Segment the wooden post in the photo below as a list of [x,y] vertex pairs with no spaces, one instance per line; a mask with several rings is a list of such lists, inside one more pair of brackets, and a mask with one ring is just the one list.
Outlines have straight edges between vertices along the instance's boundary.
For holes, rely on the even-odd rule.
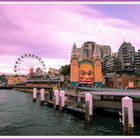
[[93,99],[91,94],[89,93],[88,92],[85,96],[85,120],[88,124],[91,120],[92,122],[93,108]]
[[45,91],[46,90],[42,89],[40,91],[40,105],[43,106],[44,105],[45,95]]
[[79,95],[77,98],[78,103],[79,102],[81,102],[81,97]]
[[89,108],[89,101],[85,101],[85,120],[88,124],[90,121]]
[[122,121],[124,133],[128,135],[133,134],[134,123],[133,108],[133,103],[132,99],[126,96],[127,97],[122,98]]
[[55,109],[59,109],[60,102],[59,101],[59,92],[60,91],[56,90],[54,92],[54,107]]
[[35,88],[33,88],[33,102],[36,102],[37,94],[37,89]]
[[65,102],[65,91],[61,90],[60,93],[60,99],[59,97],[60,101],[60,109],[63,113],[64,110]]
[[126,135],[128,132],[128,108],[124,107],[124,126],[123,130]]

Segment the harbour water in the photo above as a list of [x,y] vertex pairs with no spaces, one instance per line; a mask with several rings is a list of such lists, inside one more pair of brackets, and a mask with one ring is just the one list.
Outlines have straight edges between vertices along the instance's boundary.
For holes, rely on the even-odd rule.
[[[40,106],[38,102],[33,103],[32,100],[32,94],[13,90],[0,90],[0,135],[3,136],[57,136],[55,135],[64,136],[105,136],[103,135],[109,136],[113,136],[115,135],[119,136],[123,135],[121,124],[119,122],[119,115],[109,112],[106,111],[94,112],[93,119],[92,123],[88,125],[85,124],[84,118],[75,114],[72,114],[67,112],[63,113],[50,107],[46,106]],[[135,117],[135,124],[134,135],[140,135],[140,117]]]

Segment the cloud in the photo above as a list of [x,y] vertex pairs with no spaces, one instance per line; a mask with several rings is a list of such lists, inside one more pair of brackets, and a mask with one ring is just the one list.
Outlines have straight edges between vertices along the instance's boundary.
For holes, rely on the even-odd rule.
[[51,60],[55,60],[52,64],[56,61],[61,60],[64,64],[70,62],[71,49],[75,41],[78,47],[80,48],[85,41],[93,41],[100,44],[110,45],[114,52],[118,51],[119,48],[123,40],[129,41],[138,49],[140,42],[139,38],[140,34],[140,27],[135,25],[132,21],[117,18],[110,16],[105,13],[96,10],[96,5],[62,5],[57,5],[0,5],[0,45],[1,43],[0,51],[0,55],[6,56],[7,54],[7,58],[12,56],[16,58],[23,54],[28,53],[32,53],[37,55],[45,59]]
[[6,55],[0,55],[0,73],[11,73],[11,75],[14,71],[14,65],[15,61],[17,58],[13,56],[10,56],[10,57]]

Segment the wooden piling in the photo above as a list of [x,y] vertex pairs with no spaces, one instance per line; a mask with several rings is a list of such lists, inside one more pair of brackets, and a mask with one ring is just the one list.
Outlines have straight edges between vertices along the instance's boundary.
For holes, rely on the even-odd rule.
[[65,102],[65,93],[62,89],[60,92],[59,100],[60,98],[60,109],[63,113],[64,110]]
[[128,128],[128,108],[125,107],[124,110],[124,115],[123,113],[124,117],[124,125],[123,130],[124,134],[127,134]]
[[33,90],[33,102],[36,102],[37,94],[37,89],[35,87]]
[[122,116],[123,130],[124,134],[129,135],[133,134],[134,123],[133,108],[133,103],[132,99],[126,96],[127,97],[122,98]]
[[92,121],[93,109],[93,99],[91,94],[87,93],[85,96],[85,119],[86,123],[90,123],[88,122]]
[[40,105],[43,106],[44,105],[45,95],[45,91],[46,90],[42,89],[40,91]]
[[89,123],[90,121],[89,108],[89,101],[85,101],[85,119],[86,123]]
[[60,91],[56,90],[54,92],[54,107],[57,111],[59,108],[60,103],[59,98],[59,92]]

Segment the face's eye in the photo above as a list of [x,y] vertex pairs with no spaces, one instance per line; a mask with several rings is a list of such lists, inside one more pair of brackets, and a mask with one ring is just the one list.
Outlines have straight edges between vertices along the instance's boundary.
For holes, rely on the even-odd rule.
[[93,74],[92,70],[89,70],[88,73],[89,77],[90,76]]
[[81,75],[85,75],[85,71],[83,70],[81,70],[80,73]]

